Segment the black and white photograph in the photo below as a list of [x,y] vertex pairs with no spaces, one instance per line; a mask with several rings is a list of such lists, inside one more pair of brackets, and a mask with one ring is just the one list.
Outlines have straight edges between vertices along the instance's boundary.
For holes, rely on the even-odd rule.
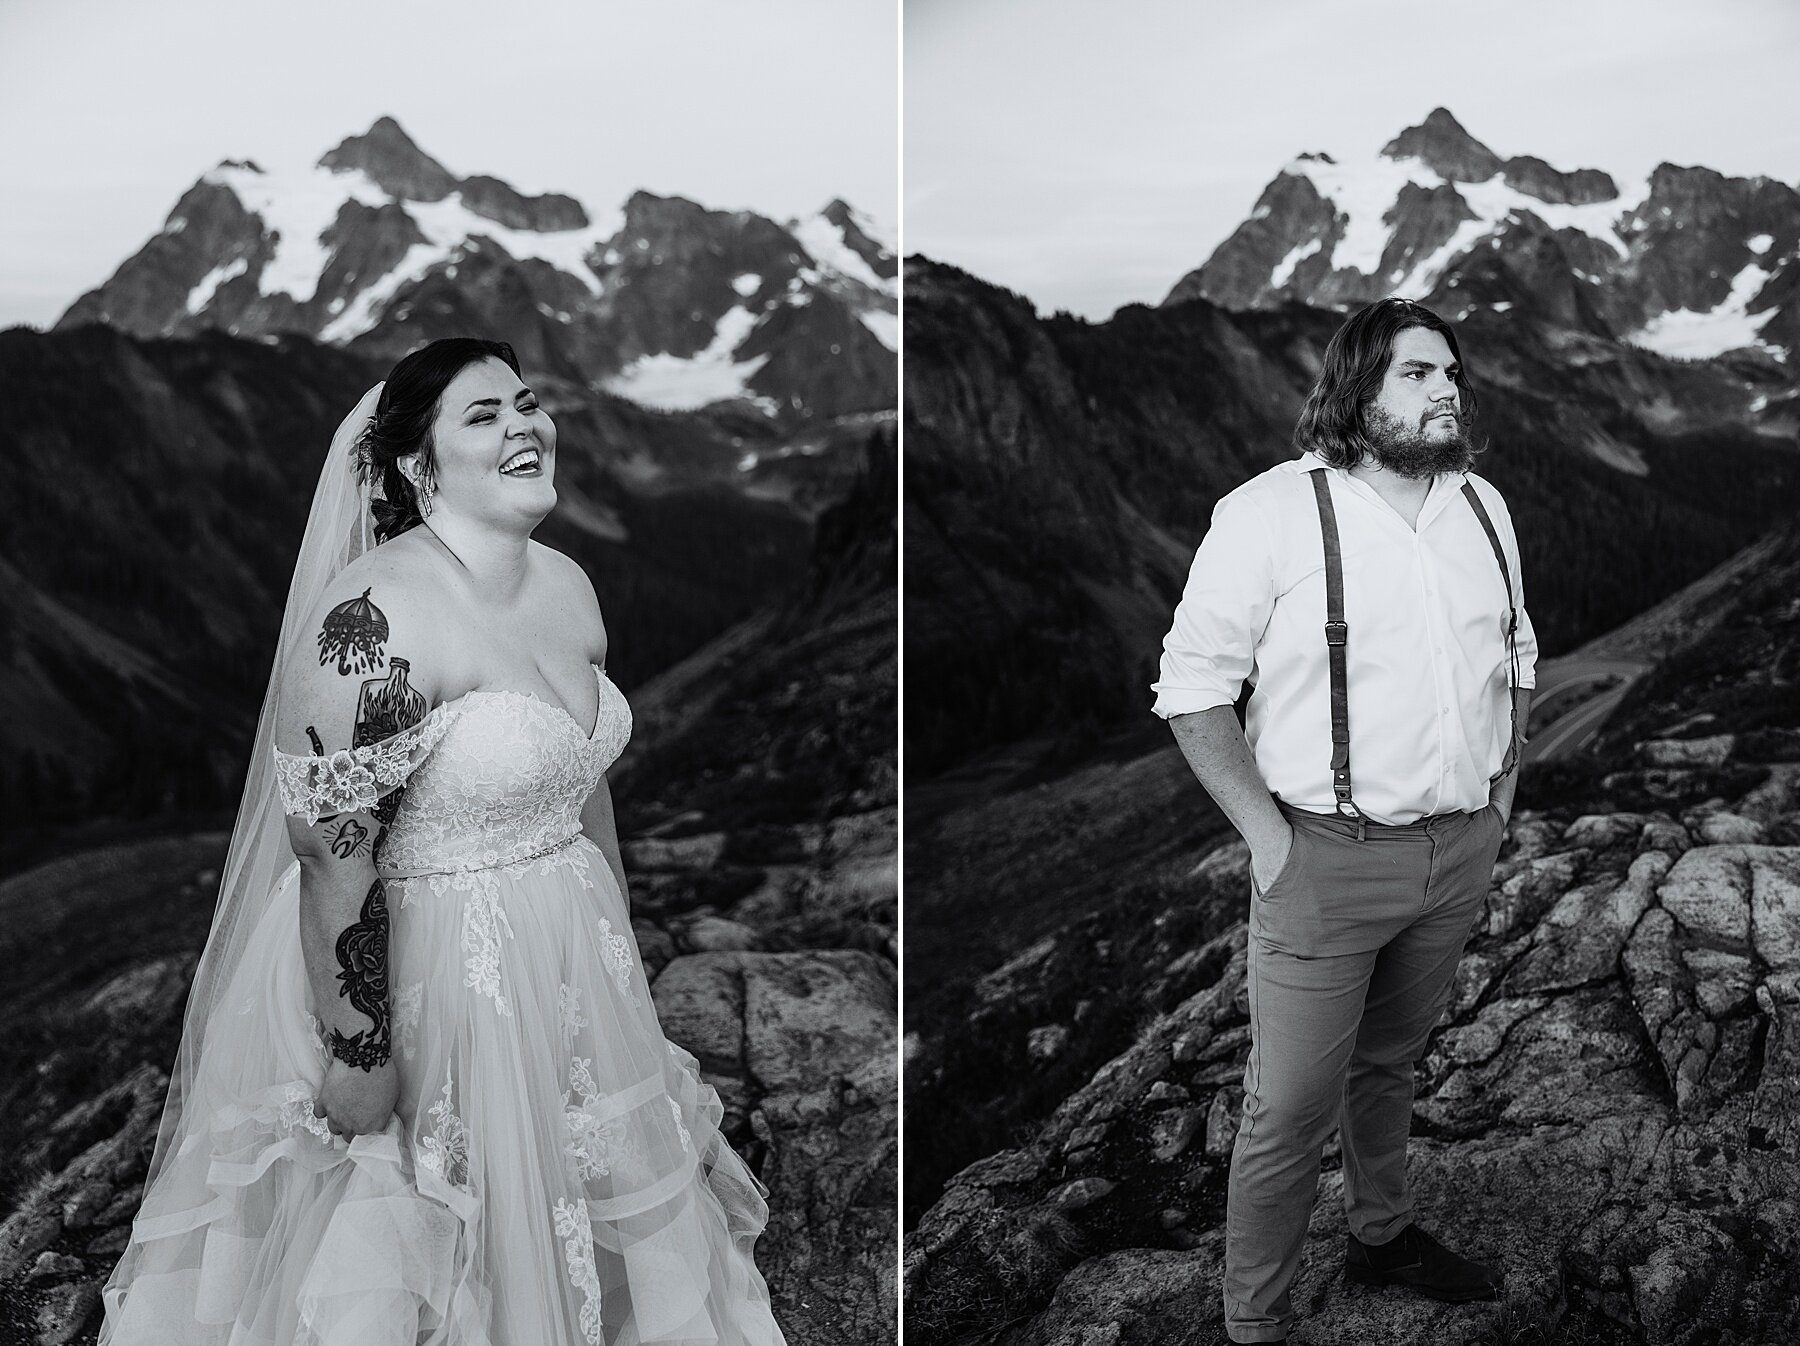
[[0,95],[0,373],[9,406],[0,455],[0,1341],[175,1346],[765,1346],[895,1342],[898,1292],[898,670],[899,22],[894,4],[818,0],[266,5],[5,0]]
[[902,310],[903,1050],[902,1323],[914,1346],[1191,1346],[1259,1342],[1544,1346],[1800,1342],[1800,127],[1792,96],[1800,11],[1778,1],[1264,5],[908,0],[905,27]]

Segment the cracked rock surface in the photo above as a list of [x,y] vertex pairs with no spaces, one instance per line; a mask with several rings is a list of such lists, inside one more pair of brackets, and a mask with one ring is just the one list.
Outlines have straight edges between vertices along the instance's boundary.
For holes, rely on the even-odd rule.
[[[898,1087],[895,1065],[893,805],[885,804],[812,825],[761,826],[716,845],[636,845],[634,932],[666,1035],[694,1051],[725,1106],[724,1134],[769,1188],[770,1220],[755,1253],[792,1346],[893,1340]],[[155,1062],[169,1060],[218,873],[214,867],[224,839],[214,834],[59,861],[0,884],[0,909],[64,907],[71,929],[28,932],[49,959],[68,961],[66,942],[89,938],[81,901],[184,904],[192,917],[179,932],[165,915],[154,937],[181,950],[150,958],[133,948],[102,949],[93,956],[120,970],[86,983],[78,966],[56,975],[26,972],[18,983],[54,1006],[48,1024],[11,1005],[15,1034],[48,1045],[35,1076],[5,1081],[14,1126],[30,1140],[4,1157],[11,1190],[0,1194],[0,1342],[91,1343],[100,1329],[100,1289],[129,1238],[169,1081]],[[749,874],[736,903],[708,902],[707,876],[734,866]],[[848,932],[854,947],[816,946]]]
[[[1675,809],[1515,816],[1447,1009],[1418,1070],[1409,1169],[1420,1221],[1464,1253],[1505,1266],[1508,1291],[1502,1304],[1450,1306],[1344,1282],[1344,1223],[1335,1143],[1328,1147],[1305,1255],[1294,1288],[1296,1342],[1467,1343],[1555,1339],[1661,1343],[1794,1341],[1800,1318],[1800,845],[1707,839],[1745,834],[1800,838],[1800,799],[1777,763],[1757,800]],[[1248,1045],[1242,920],[1182,956],[1214,975],[1157,1015],[1015,1145],[959,1171],[908,1237],[903,1269],[909,1328],[921,1341],[989,1340],[1016,1346],[1224,1342],[1219,1300],[1225,1179]],[[1221,844],[1192,869],[1196,900],[1245,905],[1242,844]],[[991,984],[1025,981],[1056,958],[1053,936],[990,976]],[[972,1305],[999,1306],[1009,1321],[993,1336],[974,1336]]]

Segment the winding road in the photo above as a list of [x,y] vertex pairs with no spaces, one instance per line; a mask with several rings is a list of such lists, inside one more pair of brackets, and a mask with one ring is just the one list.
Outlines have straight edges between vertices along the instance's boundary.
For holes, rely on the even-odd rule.
[[1546,703],[1555,694],[1585,685],[1617,679],[1617,683],[1575,705],[1552,721],[1541,724],[1534,722],[1523,756],[1525,762],[1557,760],[1575,753],[1592,741],[1632,684],[1652,666],[1643,662],[1570,656],[1538,663],[1534,703]]

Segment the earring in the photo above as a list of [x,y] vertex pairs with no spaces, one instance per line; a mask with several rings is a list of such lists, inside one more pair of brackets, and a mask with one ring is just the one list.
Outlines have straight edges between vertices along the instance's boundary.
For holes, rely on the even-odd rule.
[[431,498],[435,491],[435,482],[422,466],[411,480],[421,517],[428,518],[432,512]]

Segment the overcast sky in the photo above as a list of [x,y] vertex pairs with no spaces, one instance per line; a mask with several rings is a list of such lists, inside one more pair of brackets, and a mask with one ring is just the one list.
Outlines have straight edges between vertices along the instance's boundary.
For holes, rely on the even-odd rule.
[[155,233],[182,192],[222,158],[253,158],[267,169],[304,166],[385,112],[455,175],[492,174],[527,192],[566,191],[596,211],[611,210],[638,188],[783,218],[813,212],[838,195],[894,228],[897,223],[898,22],[893,0],[516,0],[504,4],[441,0],[0,0],[0,325],[49,323]]
[[1247,216],[1265,184],[1298,152],[1321,149],[1340,159],[1368,156],[1441,104],[1501,157],[1531,153],[1560,168],[1598,167],[1621,179],[1645,176],[1659,161],[1705,165],[1729,174],[1800,181],[1800,3],[1787,0],[1290,0],[1260,4],[1191,0],[907,0],[905,26],[905,246],[1026,294],[1045,312],[1061,308],[1101,319],[1126,302],[1158,302]]

